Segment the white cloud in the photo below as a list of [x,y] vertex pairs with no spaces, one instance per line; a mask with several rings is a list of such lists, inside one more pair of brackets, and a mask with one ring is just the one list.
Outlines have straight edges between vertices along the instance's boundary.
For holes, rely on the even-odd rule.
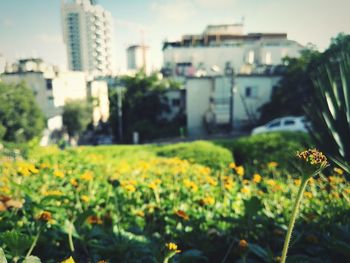
[[183,23],[191,19],[196,12],[196,9],[193,1],[191,0],[173,0],[171,1],[154,1],[151,5],[151,11],[153,11],[156,15],[159,20],[165,22],[179,23]]
[[3,18],[5,19],[2,19],[1,23],[5,28],[9,28],[13,27],[14,23],[13,20],[7,18]]
[[236,1],[237,0],[193,0],[195,4],[196,4],[201,7],[206,8],[229,8],[234,6]]
[[147,31],[151,30],[151,27],[146,25],[134,22],[128,20],[118,19],[114,19],[115,24],[116,24],[118,30],[119,25],[120,27],[126,28],[130,30],[139,32],[142,31]]
[[37,35],[36,39],[45,44],[61,44],[63,41],[61,34],[46,34],[45,33]]

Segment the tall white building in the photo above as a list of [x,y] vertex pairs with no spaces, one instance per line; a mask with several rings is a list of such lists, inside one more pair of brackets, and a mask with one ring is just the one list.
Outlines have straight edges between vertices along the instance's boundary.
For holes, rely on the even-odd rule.
[[209,25],[202,34],[194,35],[184,35],[181,40],[173,42],[165,42],[163,46],[163,55],[164,59],[162,72],[165,76],[178,77],[180,78],[198,76],[211,76],[219,73],[224,74],[225,68],[233,68],[236,74],[249,74],[260,66],[272,66],[282,64],[282,59],[287,56],[294,57],[298,57],[303,46],[295,41],[287,39],[287,33],[255,33],[243,34],[243,24],[232,24],[230,25]]
[[135,71],[143,69],[145,72],[149,72],[150,68],[149,61],[149,47],[144,45],[133,45],[128,47],[127,52],[127,64],[128,70]]
[[83,71],[95,75],[108,75],[113,73],[113,54],[112,27],[113,27],[111,14],[100,6],[96,4],[96,0],[61,0],[62,4],[61,11],[62,19],[63,35],[67,50],[69,69],[75,71]]

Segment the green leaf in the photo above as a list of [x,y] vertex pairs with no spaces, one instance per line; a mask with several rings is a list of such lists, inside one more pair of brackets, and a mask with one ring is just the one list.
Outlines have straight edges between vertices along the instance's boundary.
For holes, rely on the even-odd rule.
[[6,256],[5,258],[5,254],[2,248],[0,248],[0,262],[3,263],[7,263]]
[[261,259],[265,261],[268,261],[269,259],[269,253],[264,249],[258,245],[249,243],[248,247],[250,252],[251,252],[255,255]]
[[287,262],[290,263],[322,263],[325,262],[321,260],[316,258],[312,258],[307,256],[301,255],[296,255],[292,256],[288,256],[287,258]]
[[38,257],[32,256],[28,256],[30,257],[26,257],[23,262],[24,263],[41,263],[41,261]]
[[204,256],[202,251],[196,249],[192,249],[184,252],[179,255],[179,262],[182,263],[183,263],[208,262],[208,259]]
[[30,236],[23,234],[18,231],[14,230],[10,231],[7,231],[1,234],[0,237],[0,241],[2,241],[6,246],[12,255],[16,256],[20,256],[24,255],[27,250],[28,250],[32,243],[34,238]]

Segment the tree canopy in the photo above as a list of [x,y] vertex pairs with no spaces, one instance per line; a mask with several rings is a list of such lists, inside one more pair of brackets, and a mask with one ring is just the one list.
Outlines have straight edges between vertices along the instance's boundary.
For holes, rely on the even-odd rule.
[[63,120],[63,124],[67,130],[68,135],[71,137],[79,136],[87,127],[92,121],[92,107],[90,103],[82,100],[72,100],[65,103],[63,110],[63,114],[62,116]]
[[148,76],[142,71],[140,71],[134,77],[126,76],[121,79],[122,85],[124,88],[122,95],[115,90],[111,91],[110,100],[110,109],[111,115],[110,120],[113,132],[117,140],[119,120],[118,109],[118,96],[122,96],[122,121],[124,138],[124,142],[131,142],[133,132],[138,132],[142,140],[148,140],[156,138],[170,136],[178,131],[178,127],[183,120],[177,119],[170,122],[163,118],[160,113],[169,111],[168,103],[164,99],[164,93],[169,89],[177,89],[181,86],[174,81],[159,79],[156,73]]
[[37,104],[32,91],[22,82],[18,84],[6,84],[0,82],[0,140],[15,142],[25,142],[41,135],[42,132],[45,127],[45,121],[44,116]]
[[285,58],[284,63],[287,65],[285,74],[280,81],[269,102],[262,106],[261,113],[260,122],[265,123],[270,120],[279,117],[291,115],[303,115],[304,113],[303,106],[314,96],[314,92],[312,80],[312,76],[317,73],[320,66],[337,58],[333,57],[341,50],[350,50],[350,35],[341,34],[332,39],[329,48],[322,53],[318,52],[313,46],[308,46],[301,54],[300,58]]

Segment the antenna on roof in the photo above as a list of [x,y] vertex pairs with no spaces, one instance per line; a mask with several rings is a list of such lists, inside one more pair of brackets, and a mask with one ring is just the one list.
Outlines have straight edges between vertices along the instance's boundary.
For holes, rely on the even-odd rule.
[[242,15],[241,22],[242,26],[244,26],[245,21],[245,17],[243,16]]

